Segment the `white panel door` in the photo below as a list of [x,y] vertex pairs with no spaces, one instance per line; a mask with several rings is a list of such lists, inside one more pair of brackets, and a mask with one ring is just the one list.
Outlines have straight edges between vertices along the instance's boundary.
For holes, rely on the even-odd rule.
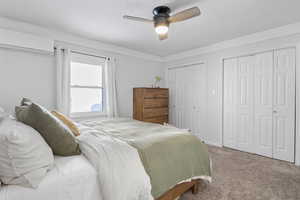
[[228,147],[265,156],[271,157],[292,162],[294,161],[295,129],[295,48],[279,50],[243,57],[225,60],[224,63],[224,116],[223,127],[224,135],[223,144]]
[[192,130],[192,122],[193,118],[192,117],[194,109],[193,107],[194,87],[195,89],[194,80],[192,77],[192,72],[190,67],[183,67],[181,73],[183,74],[184,78],[183,82],[184,86],[183,97],[183,111],[184,114],[183,119],[183,128],[187,129]]
[[170,120],[176,127],[188,129],[192,131],[192,133],[202,138],[203,134],[205,134],[206,116],[206,76],[206,69],[204,64],[198,64],[185,67],[174,69],[168,70],[168,84],[170,91]]
[[242,151],[253,152],[253,140],[254,124],[253,120],[254,104],[254,91],[253,93],[254,86],[253,82],[254,74],[253,75],[254,69],[254,58],[255,57],[251,56],[244,57],[238,58],[237,75],[237,87],[236,118],[237,127],[236,134],[236,148]]
[[175,93],[175,113],[176,111],[175,117],[176,127],[180,128],[184,128],[185,125],[184,122],[185,97],[185,93],[186,77],[184,69],[180,68],[179,69],[175,69],[176,73],[176,81],[175,86],[176,84]]
[[223,128],[224,133],[223,142],[224,146],[232,148],[236,148],[236,102],[237,100],[236,95],[237,83],[236,85],[237,79],[237,66],[238,62],[237,58],[233,58],[235,59],[228,59],[224,60],[224,114],[223,116],[224,120],[223,124],[224,130]]
[[295,123],[295,49],[282,49],[274,52],[274,89],[273,122],[273,158],[294,162],[294,145],[295,129],[294,131]]
[[272,125],[273,99],[273,52],[268,52],[266,53],[258,54],[255,56],[254,77],[254,130],[253,134],[254,152],[252,152],[263,156],[272,157],[272,151],[273,129]]
[[194,134],[199,137],[199,138],[204,139],[205,134],[206,120],[206,110],[207,106],[206,101],[207,97],[206,96],[207,92],[206,91],[206,78],[206,68],[204,64],[200,64],[198,65],[194,65],[190,67],[186,68],[188,75],[187,83],[188,81],[189,83],[189,88],[185,91],[189,93],[187,96],[191,99],[189,100],[190,106],[189,104],[190,111],[188,119],[190,119],[190,123],[188,127],[192,132]]
[[176,70],[172,69],[169,69],[168,72],[168,79],[169,97],[169,123],[173,125],[176,125]]

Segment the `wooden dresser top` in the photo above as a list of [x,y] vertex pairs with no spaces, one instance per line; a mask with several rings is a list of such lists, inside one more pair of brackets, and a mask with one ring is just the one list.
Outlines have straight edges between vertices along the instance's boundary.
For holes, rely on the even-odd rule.
[[159,89],[164,90],[168,90],[168,88],[158,88],[144,87],[137,87],[133,89],[153,89],[158,90]]

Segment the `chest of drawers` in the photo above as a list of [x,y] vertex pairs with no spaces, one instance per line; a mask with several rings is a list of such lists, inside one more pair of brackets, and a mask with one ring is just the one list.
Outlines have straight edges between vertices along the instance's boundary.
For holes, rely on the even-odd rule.
[[133,91],[133,118],[137,120],[148,122],[158,123],[162,124],[164,123],[168,123],[169,103],[169,90],[165,88],[134,88]]

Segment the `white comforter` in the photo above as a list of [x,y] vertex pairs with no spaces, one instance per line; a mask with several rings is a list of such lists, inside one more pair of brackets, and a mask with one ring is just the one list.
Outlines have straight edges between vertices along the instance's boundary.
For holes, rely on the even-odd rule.
[[98,173],[100,187],[102,199],[107,200],[152,200],[150,179],[145,171],[137,150],[124,142],[101,133],[101,131],[90,128],[91,127],[80,126],[81,132],[81,136],[78,137],[80,147],[83,153],[94,166]]
[[53,169],[49,171],[47,175],[43,180],[37,189],[27,188],[20,186],[14,185],[4,186],[0,187],[0,200],[105,200],[101,198],[100,190],[98,181],[97,172],[91,164],[83,155],[79,155],[80,156],[60,157],[56,156]]

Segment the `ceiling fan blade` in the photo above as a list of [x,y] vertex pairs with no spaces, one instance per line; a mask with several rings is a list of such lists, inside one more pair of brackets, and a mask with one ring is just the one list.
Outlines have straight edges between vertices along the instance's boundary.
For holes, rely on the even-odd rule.
[[166,4],[166,6],[170,7],[172,11],[176,11],[176,10],[185,8],[189,6],[197,3],[201,1],[202,0],[174,0]]
[[197,7],[192,7],[194,8],[187,9],[176,14],[172,16],[168,19],[170,23],[173,23],[183,21],[200,15],[201,13],[200,9]]
[[136,21],[140,22],[153,23],[153,20],[148,19],[144,18],[131,16],[126,15],[124,16],[123,17],[123,18],[129,20]]
[[159,40],[164,40],[168,38],[168,33],[164,34],[159,34],[158,37],[159,35]]

